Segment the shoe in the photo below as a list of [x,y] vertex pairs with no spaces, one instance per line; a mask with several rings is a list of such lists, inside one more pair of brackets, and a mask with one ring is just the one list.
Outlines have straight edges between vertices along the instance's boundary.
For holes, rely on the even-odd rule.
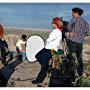
[[33,80],[32,82],[33,84],[37,84],[40,83],[36,80]]
[[42,83],[38,83],[37,87],[42,87]]

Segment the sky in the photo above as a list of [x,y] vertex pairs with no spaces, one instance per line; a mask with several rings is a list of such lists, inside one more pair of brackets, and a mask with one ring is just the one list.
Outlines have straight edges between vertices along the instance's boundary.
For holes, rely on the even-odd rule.
[[86,19],[89,24],[90,24],[90,3],[0,3],[0,23],[4,25],[4,27],[13,27],[28,28],[37,28],[50,29],[51,27],[51,22],[53,18],[57,16],[59,17],[63,17],[64,20],[68,21],[72,18],[71,13],[72,8],[77,7],[84,9],[85,12],[84,13],[82,16],[85,20]]

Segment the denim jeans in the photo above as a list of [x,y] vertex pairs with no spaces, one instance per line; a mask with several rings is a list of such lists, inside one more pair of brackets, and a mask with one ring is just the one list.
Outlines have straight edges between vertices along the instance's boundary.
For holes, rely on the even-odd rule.
[[36,57],[38,62],[40,63],[41,67],[41,69],[36,80],[40,83],[42,83],[46,75],[47,69],[48,69],[49,61],[52,57],[51,52],[52,51],[44,48],[42,50],[37,53],[35,57]]
[[22,52],[20,53],[22,57],[22,60],[26,60],[26,52]]
[[[18,56],[18,60],[27,60],[26,53],[27,52],[20,52]],[[14,58],[15,57],[17,56],[17,52],[12,52]]]

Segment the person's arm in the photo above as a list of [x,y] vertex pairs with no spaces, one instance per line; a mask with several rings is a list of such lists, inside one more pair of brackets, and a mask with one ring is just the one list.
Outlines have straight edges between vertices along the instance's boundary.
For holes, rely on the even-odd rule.
[[53,31],[49,36],[49,39],[48,37],[47,42],[51,42],[55,40],[59,37],[60,37],[57,31]]
[[17,53],[20,53],[20,51],[17,45],[16,48]]
[[4,45],[8,50],[8,45],[6,41],[7,40],[3,40]]
[[16,45],[16,50],[19,54],[20,52],[19,48],[20,46],[20,40],[19,40]]
[[48,40],[47,38],[47,42],[50,42],[54,40],[55,38],[55,34],[53,30],[50,34]]
[[72,18],[68,24],[67,27],[67,32],[72,32],[73,27],[75,27],[75,18]]
[[85,20],[84,25],[84,31],[83,29],[84,36],[90,36],[90,32],[89,25]]

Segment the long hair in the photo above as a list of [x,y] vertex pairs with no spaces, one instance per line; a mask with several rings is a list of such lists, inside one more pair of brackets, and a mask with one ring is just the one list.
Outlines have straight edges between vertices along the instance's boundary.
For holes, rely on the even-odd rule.
[[3,26],[0,24],[0,37],[2,38],[4,34]]

